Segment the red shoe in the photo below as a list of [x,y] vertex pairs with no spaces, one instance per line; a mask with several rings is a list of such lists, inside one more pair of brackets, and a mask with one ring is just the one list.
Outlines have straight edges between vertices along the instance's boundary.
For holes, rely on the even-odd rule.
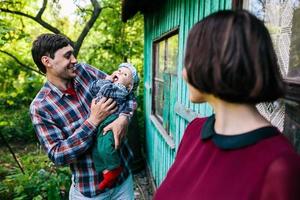
[[103,179],[100,184],[99,187],[100,190],[103,190],[108,187],[108,188],[112,186],[112,184],[116,181],[117,177],[121,174],[122,170],[122,167],[121,166],[117,168],[109,171],[103,174]]

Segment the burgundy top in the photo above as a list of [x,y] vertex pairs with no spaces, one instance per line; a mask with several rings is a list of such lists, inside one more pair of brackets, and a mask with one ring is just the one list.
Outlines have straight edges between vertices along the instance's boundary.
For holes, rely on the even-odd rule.
[[285,137],[274,127],[270,126],[257,129],[249,132],[234,136],[226,136],[215,133],[214,128],[214,115],[208,118],[198,118],[192,121],[188,126],[179,147],[176,158],[165,179],[156,192],[154,200],[166,200],[170,199],[183,200],[191,200],[195,199],[208,200],[268,200],[300,200],[300,157],[295,152],[293,148]]

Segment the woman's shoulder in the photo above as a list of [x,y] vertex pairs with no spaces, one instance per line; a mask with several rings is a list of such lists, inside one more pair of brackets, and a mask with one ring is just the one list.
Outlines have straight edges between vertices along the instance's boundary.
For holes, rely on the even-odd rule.
[[197,117],[195,118],[187,125],[186,132],[189,131],[199,130],[200,131],[205,123],[205,122],[211,118],[211,116],[209,117]]
[[258,143],[264,147],[264,152],[268,153],[270,156],[271,158],[273,154],[274,158],[275,157],[282,155],[291,154],[300,158],[300,156],[297,154],[295,149],[290,140],[281,132],[277,129],[277,135],[275,135],[264,140],[263,139],[261,143]]
[[202,128],[206,121],[209,120],[210,117],[198,117],[194,119],[187,125],[187,126],[184,133],[183,140],[188,139],[186,138],[190,138],[199,137],[200,138]]
[[189,126],[203,126],[203,125],[207,119],[211,118],[209,117],[197,117],[193,119],[188,125]]

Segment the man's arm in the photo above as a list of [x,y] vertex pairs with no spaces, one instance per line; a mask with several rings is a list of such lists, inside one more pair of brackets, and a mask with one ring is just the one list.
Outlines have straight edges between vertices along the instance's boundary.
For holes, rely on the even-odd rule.
[[103,98],[96,104],[95,100],[92,101],[91,108],[91,113],[88,119],[83,122],[80,127],[75,130],[73,134],[67,137],[61,129],[55,123],[50,115],[46,111],[35,108],[31,108],[31,115],[32,121],[38,137],[42,145],[46,150],[50,159],[57,165],[64,165],[75,162],[78,157],[86,152],[87,149],[92,145],[92,141],[95,130],[97,125],[110,114],[116,111],[115,104],[112,99],[107,99]]

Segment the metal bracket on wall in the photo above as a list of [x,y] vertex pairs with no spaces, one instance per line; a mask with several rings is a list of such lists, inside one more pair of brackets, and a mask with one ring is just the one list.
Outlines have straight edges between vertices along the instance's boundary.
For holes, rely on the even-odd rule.
[[178,102],[176,102],[174,110],[175,110],[176,114],[183,118],[184,119],[189,122],[191,122],[194,118],[199,117],[199,114],[195,112],[190,109],[185,107],[185,106]]

